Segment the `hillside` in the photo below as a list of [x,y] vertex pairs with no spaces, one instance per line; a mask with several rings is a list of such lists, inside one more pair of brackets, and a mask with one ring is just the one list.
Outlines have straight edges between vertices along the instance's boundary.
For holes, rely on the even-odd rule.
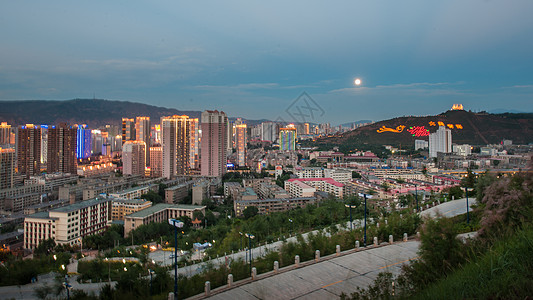
[[533,142],[533,113],[511,114],[512,113],[498,114],[476,113],[456,110],[458,111],[448,111],[438,115],[420,117],[412,116],[400,117],[382,121],[347,132],[341,135],[318,139],[315,143],[337,145],[358,144],[381,145],[385,144],[410,146],[414,145],[414,139],[428,140],[428,136],[420,136],[416,137],[410,132],[418,126],[419,132],[433,133],[437,130],[439,123],[452,127],[452,143],[480,145],[499,143],[504,139],[510,139],[515,144],[527,144]]

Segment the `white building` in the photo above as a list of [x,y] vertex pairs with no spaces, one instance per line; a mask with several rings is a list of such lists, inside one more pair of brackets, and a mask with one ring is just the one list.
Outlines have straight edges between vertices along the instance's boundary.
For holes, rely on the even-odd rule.
[[438,130],[434,133],[430,134],[429,139],[429,157],[437,157],[438,152],[444,153],[448,153],[452,152],[452,139],[451,130],[444,127],[445,126],[440,126]]
[[47,212],[40,212],[27,216],[24,221],[24,248],[30,249],[34,249],[43,241],[47,239],[53,239],[56,244],[66,244],[71,245],[80,244],[83,237],[102,232],[106,229],[111,220],[111,214],[112,208],[110,199],[99,199],[97,198],[50,210]]
[[464,145],[453,145],[453,152],[458,155],[465,156],[467,156],[471,154],[471,146],[467,144],[462,144]]
[[415,150],[424,149],[429,147],[429,142],[424,140],[415,140]]

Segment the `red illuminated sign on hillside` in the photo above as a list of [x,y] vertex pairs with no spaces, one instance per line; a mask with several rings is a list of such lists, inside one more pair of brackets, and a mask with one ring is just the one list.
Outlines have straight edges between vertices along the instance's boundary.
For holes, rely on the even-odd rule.
[[425,126],[412,126],[414,127],[410,127],[407,131],[413,135],[413,136],[418,137],[429,136],[429,130],[425,129]]

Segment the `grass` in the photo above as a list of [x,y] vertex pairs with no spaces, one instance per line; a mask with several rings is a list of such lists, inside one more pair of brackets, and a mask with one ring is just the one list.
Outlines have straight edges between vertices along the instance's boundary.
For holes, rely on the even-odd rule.
[[467,298],[485,299],[490,298],[501,299],[524,299],[533,295],[533,226],[519,231],[512,236],[497,243],[490,250],[480,257],[468,263],[464,267],[450,275],[446,278],[430,286],[416,295],[414,299],[463,299]]

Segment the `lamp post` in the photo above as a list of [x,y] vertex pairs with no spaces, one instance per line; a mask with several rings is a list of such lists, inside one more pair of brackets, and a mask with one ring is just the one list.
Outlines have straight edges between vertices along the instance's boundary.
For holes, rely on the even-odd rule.
[[148,269],[148,270],[150,277],[150,296],[152,296],[152,277],[154,273],[154,271],[150,269]]
[[415,185],[415,192],[416,206],[416,210],[418,213],[419,209],[419,206],[417,194],[417,184],[413,184]]
[[[238,233],[241,235],[240,241],[241,243],[240,250],[241,250],[243,249],[242,240],[243,233],[241,232]],[[247,252],[245,252],[245,264],[247,261]]]
[[67,295],[67,300],[71,299],[70,298],[69,294],[69,290],[72,286],[68,283],[68,275],[65,275],[65,280],[63,284],[64,288],[65,287]]
[[359,193],[359,196],[364,198],[364,247],[366,247],[367,236],[366,232],[367,228],[366,224],[367,214],[367,198],[372,198],[372,195],[371,195],[364,193]]
[[352,207],[355,205],[349,204],[345,204],[345,207],[349,207],[350,224],[350,230],[353,230],[353,226],[352,211]]
[[293,220],[291,219],[289,219],[289,221],[291,224],[291,230],[290,234],[292,237],[293,227]]
[[469,207],[468,192],[473,190],[473,188],[463,187],[465,188],[460,188],[466,192],[466,204],[467,220],[467,224],[469,224]]
[[247,233],[246,232],[245,236],[248,237],[249,241],[249,247],[250,255],[249,253],[250,263],[250,275],[252,271],[252,254],[251,250],[252,252],[251,245],[251,240],[255,238],[255,236],[251,234]]
[[108,258],[106,256],[105,261],[109,262],[108,263],[108,278],[109,284],[111,283],[110,276],[110,262]]
[[179,228],[183,228],[184,224],[184,223],[178,220],[174,219],[169,219],[168,221],[170,225],[173,225],[175,230],[175,240],[174,255],[175,273],[174,294],[176,298],[177,300],[178,298],[178,276],[177,271],[178,267],[177,262],[177,229]]

